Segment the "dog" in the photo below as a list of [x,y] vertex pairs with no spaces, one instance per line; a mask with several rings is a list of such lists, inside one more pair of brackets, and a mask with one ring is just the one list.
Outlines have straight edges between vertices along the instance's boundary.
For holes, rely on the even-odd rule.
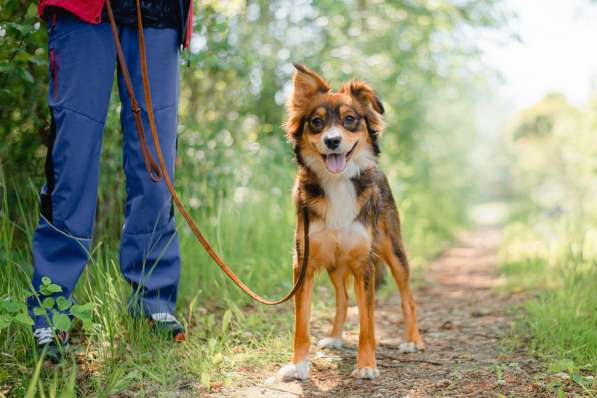
[[399,215],[388,181],[378,162],[380,152],[379,139],[384,127],[382,118],[384,107],[378,95],[367,83],[356,80],[347,81],[338,91],[333,91],[329,83],[306,66],[294,64],[293,91],[287,104],[288,117],[284,125],[288,140],[292,143],[299,170],[292,193],[297,211],[297,223],[295,233],[296,248],[293,261],[294,279],[298,277],[302,257],[304,221],[302,215],[305,208],[309,217],[309,256],[304,283],[295,295],[294,351],[291,363],[282,367],[277,374],[281,380],[306,379],[309,375],[309,323],[314,273],[319,270],[326,269],[335,289],[336,312],[330,334],[319,342],[320,347],[341,348],[343,327],[347,314],[347,285],[352,275],[358,304],[360,328],[356,369],[351,376],[362,379],[372,379],[377,377],[374,309],[375,305],[375,271],[383,268],[383,262],[389,267],[400,291],[405,324],[405,342],[399,347],[404,351],[424,350],[425,345],[417,327],[415,302],[409,284],[409,267],[401,236]]

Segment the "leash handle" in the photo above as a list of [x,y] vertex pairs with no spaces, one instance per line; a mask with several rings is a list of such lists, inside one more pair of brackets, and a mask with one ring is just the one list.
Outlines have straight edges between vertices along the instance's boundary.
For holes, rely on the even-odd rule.
[[[146,51],[141,12],[140,0],[136,0],[137,23],[142,80],[144,93],[145,103],[147,110],[150,130],[158,160],[157,165],[152,156],[146,141],[138,103],[135,96],[129,72],[127,67],[111,5],[110,0],[106,0],[107,13],[111,25],[115,43],[119,65],[125,82],[135,118],[135,123],[148,173],[153,181],[159,181],[163,178],[170,192],[174,203],[197,239],[207,253],[222,270],[240,289],[254,300],[265,305],[275,305],[283,303],[292,298],[301,287],[305,279],[309,254],[309,211],[305,206],[301,206],[303,221],[303,240],[304,246],[299,274],[295,277],[293,286],[289,292],[281,298],[276,300],[268,300],[259,295],[241,281],[228,265],[224,262],[204,236],[193,220],[175,191],[171,178],[168,172],[160,144],[153,110],[147,63]],[[297,253],[297,257],[301,257],[301,253]]]

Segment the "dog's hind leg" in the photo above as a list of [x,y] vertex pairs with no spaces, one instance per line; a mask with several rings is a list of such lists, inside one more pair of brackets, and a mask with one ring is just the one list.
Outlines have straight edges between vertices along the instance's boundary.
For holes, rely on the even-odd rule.
[[[294,349],[292,363],[283,366],[278,372],[278,378],[282,380],[305,379],[309,378],[309,369],[310,365],[308,357],[310,348],[309,329],[309,324],[312,294],[313,280],[314,274],[312,270],[308,270],[302,285],[294,296],[295,310]],[[298,268],[295,267],[294,274],[295,281],[298,276]]]
[[328,268],[328,273],[335,289],[336,311],[330,336],[322,339],[318,342],[318,346],[322,348],[340,348],[342,345],[342,337],[343,327],[347,317],[348,297],[346,287],[346,283],[349,276],[350,275],[345,268]]
[[410,287],[409,278],[409,266],[405,251],[398,237],[394,236],[385,238],[390,240],[386,246],[384,257],[386,262],[390,268],[400,292],[402,309],[403,310],[405,327],[405,338],[406,342],[401,345],[401,350],[405,352],[412,352],[425,349],[425,345],[417,327],[416,312],[416,304]]
[[357,367],[352,374],[353,377],[371,379],[380,376],[376,364],[375,320],[374,316],[375,302],[375,269],[372,263],[368,263],[361,268],[355,270],[355,277],[354,284],[357,300],[359,313],[360,329],[358,347]]

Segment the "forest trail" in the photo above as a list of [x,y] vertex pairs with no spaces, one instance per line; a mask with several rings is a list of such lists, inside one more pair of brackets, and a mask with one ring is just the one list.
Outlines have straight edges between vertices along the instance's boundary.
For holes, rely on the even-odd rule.
[[500,338],[509,332],[511,318],[509,311],[521,298],[496,289],[503,281],[496,275],[497,251],[500,240],[500,230],[492,227],[482,227],[462,235],[457,243],[445,251],[427,267],[423,268],[421,280],[416,279],[415,296],[418,306],[419,325],[427,345],[427,351],[405,354],[399,352],[398,347],[402,340],[403,324],[398,292],[393,293],[376,307],[376,334],[378,341],[377,358],[381,376],[371,381],[355,380],[349,376],[355,364],[356,345],[358,338],[358,317],[355,305],[349,308],[345,348],[337,350],[323,350],[316,347],[316,341],[326,335],[332,314],[314,314],[312,329],[311,376],[309,380],[284,383],[273,379],[278,367],[243,374],[241,385],[232,386],[216,393],[212,396],[241,397],[294,397],[298,396],[337,397],[426,397],[448,396],[471,397],[496,396],[541,396],[542,392],[532,378],[541,368],[540,364],[523,352],[505,352],[499,343]]

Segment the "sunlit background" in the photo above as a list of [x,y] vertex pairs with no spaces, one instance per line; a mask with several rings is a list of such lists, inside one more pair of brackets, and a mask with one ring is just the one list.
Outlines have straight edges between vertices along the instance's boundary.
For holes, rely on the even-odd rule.
[[[497,228],[503,231],[499,271],[507,278],[510,290],[530,290],[537,295],[525,308],[528,321],[519,325],[533,336],[531,347],[546,358],[571,361],[572,367],[597,362],[597,39],[597,4],[589,0],[406,0],[386,2],[377,0],[323,1],[301,0],[204,0],[195,3],[194,33],[190,50],[181,54],[181,93],[176,187],[210,240],[248,284],[267,295],[278,295],[289,288],[294,216],[290,194],[296,168],[281,126],[295,62],[304,63],[320,73],[336,87],[349,78],[365,79],[376,89],[385,103],[387,128],[382,139],[382,165],[394,190],[402,216],[407,249],[415,268],[424,273],[425,265],[467,229]],[[27,294],[31,235],[37,219],[38,190],[42,183],[48,133],[46,32],[33,3],[22,0],[4,0],[0,8],[0,295],[22,298]],[[106,125],[92,262],[76,293],[77,300],[99,303],[110,310],[111,319],[97,318],[97,332],[87,341],[101,347],[116,334],[114,324],[130,329],[122,312],[129,289],[119,275],[117,257],[124,201],[118,95],[114,92]],[[204,340],[216,339],[214,314],[232,310],[232,326],[241,319],[247,300],[216,270],[179,219],[184,263],[179,310]],[[10,329],[11,338],[2,340],[0,369],[15,369],[30,360],[26,353],[27,333]],[[218,376],[211,345],[180,360],[186,372]],[[250,330],[261,338],[290,330],[286,317],[274,325],[257,311]],[[30,377],[15,371],[7,375],[14,385],[26,385]],[[230,334],[240,346],[250,340],[232,327]]]

